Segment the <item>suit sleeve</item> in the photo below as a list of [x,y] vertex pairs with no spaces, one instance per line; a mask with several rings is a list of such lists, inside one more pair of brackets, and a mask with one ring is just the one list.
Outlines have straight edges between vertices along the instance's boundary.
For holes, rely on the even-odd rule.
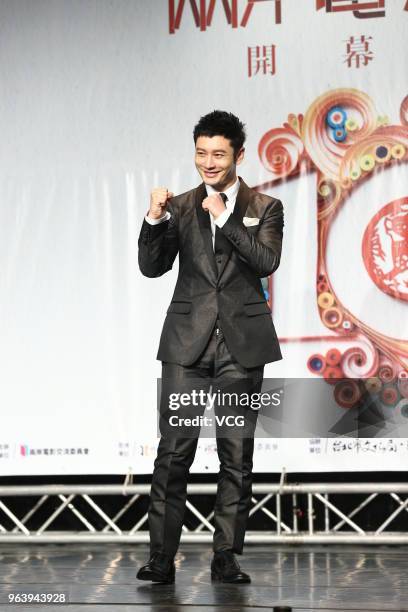
[[171,215],[169,219],[165,220],[158,224],[151,225],[144,218],[138,241],[138,258],[139,268],[144,276],[152,278],[158,277],[164,274],[172,268],[175,259],[179,250],[177,214],[169,202],[168,209]]
[[232,214],[221,229],[228,240],[232,243],[233,247],[238,253],[241,258],[249,265],[258,277],[265,277],[271,274],[278,268],[280,261],[282,242],[284,221],[283,214],[283,206],[280,200],[275,199],[268,205],[264,215],[261,220],[259,229],[256,236],[251,234],[243,224]]

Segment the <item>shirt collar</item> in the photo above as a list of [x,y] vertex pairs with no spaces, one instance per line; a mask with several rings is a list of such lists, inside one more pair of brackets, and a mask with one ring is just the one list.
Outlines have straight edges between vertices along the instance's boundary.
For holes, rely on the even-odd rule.
[[[237,176],[236,182],[227,189],[222,192],[226,194],[228,201],[233,202],[235,201],[239,190],[240,184],[238,177]],[[211,195],[215,193],[220,193],[217,191],[210,185],[205,184],[207,195]]]

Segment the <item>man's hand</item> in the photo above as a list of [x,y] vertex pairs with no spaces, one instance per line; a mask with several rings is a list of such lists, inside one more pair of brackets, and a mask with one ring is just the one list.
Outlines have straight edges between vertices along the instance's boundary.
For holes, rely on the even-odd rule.
[[148,213],[148,217],[152,219],[159,219],[164,215],[166,211],[169,198],[173,197],[175,195],[171,192],[170,192],[165,188],[156,188],[152,190],[150,200],[150,208]]
[[213,194],[203,199],[202,206],[204,210],[211,213],[215,219],[224,211],[226,210],[226,206],[223,200],[219,194]]

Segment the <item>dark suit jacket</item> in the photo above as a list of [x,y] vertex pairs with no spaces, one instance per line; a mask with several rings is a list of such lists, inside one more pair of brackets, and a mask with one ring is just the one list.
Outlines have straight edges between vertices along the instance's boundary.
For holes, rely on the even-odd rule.
[[[192,190],[172,198],[167,206],[172,219],[156,225],[150,225],[144,219],[139,238],[139,268],[146,277],[159,277],[172,268],[174,260],[179,252],[179,273],[173,297],[168,308],[156,359],[188,366],[197,360],[208,342],[218,314],[228,349],[239,363],[248,368],[278,360],[282,358],[269,307],[265,299],[260,279],[269,275],[277,269],[280,261],[283,226],[283,207],[281,201],[251,189],[240,179],[240,186],[234,210],[222,228],[222,255],[214,255],[209,212],[202,210],[202,201],[207,195],[204,183]],[[247,227],[243,223],[243,216],[259,218],[259,224]]]

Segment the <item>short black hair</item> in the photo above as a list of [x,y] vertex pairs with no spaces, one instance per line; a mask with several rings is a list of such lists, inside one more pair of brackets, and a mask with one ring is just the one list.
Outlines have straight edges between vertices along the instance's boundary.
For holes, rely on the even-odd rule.
[[244,144],[246,138],[245,125],[233,114],[229,112],[219,110],[215,110],[206,115],[202,116],[194,128],[193,135],[195,144],[199,136],[204,136],[209,137],[218,136],[222,136],[229,140],[236,156]]

